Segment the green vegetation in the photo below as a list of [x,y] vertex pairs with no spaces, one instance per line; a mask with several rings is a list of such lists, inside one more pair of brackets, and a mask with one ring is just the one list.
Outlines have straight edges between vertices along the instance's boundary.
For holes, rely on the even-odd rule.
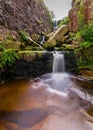
[[85,69],[92,70],[93,72],[93,25],[91,24],[89,25],[84,25],[82,29],[82,30],[79,31],[79,36],[81,40],[80,45],[79,44],[78,48],[75,49],[75,53],[77,56],[77,64],[79,69]]
[[84,16],[83,11],[84,9],[82,8],[84,8],[81,4],[79,7],[78,16],[79,20],[78,18],[79,22],[79,30],[83,28],[81,27],[84,27],[84,23],[85,25],[84,20]]
[[13,38],[11,34],[7,34],[6,38],[1,41],[0,46],[0,67],[1,69],[7,66],[10,66],[8,67],[12,66],[19,57],[18,55],[18,51],[16,50],[18,50],[18,46],[21,46],[16,44],[19,42],[17,41]]
[[14,49],[10,49],[4,50],[4,48],[1,54],[0,63],[0,67],[2,68],[6,66],[12,66],[15,62],[18,58],[19,60],[18,51],[17,53]]
[[28,37],[25,31],[21,30],[20,32],[19,30],[19,34],[21,37],[22,42],[28,42]]
[[81,36],[81,38],[84,40],[82,41],[86,41],[90,43],[91,42],[93,42],[93,24],[89,24],[91,25],[85,25],[81,31],[80,30]]
[[67,17],[63,18],[63,19],[59,21],[58,27],[59,27],[65,24],[68,24],[69,19],[70,18]]
[[50,51],[53,51],[56,43],[54,42],[56,41],[52,40],[48,42],[46,42],[43,46],[44,48]]

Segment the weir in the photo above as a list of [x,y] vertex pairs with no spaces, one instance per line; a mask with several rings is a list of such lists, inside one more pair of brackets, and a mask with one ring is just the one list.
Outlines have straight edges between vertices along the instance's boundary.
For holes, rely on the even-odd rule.
[[65,72],[65,64],[64,53],[56,52],[54,52],[53,55],[53,73],[61,72]]

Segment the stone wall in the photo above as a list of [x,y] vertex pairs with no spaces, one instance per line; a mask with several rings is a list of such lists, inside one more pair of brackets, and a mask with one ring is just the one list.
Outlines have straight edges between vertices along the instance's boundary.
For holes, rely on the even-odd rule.
[[21,56],[19,60],[17,60],[15,64],[12,66],[11,67],[7,66],[4,69],[4,70],[0,76],[1,79],[4,80],[16,77],[37,77],[43,74],[52,72],[52,65],[53,57],[52,53],[40,52],[32,52],[27,53],[23,53],[19,55]]
[[65,58],[66,72],[74,73],[77,73],[77,66],[76,61],[76,57],[73,50],[71,51],[69,51],[65,53]]

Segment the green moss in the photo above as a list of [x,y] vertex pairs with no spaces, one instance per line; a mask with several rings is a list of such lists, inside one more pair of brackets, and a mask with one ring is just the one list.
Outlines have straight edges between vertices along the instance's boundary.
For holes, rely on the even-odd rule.
[[46,49],[49,50],[54,50],[55,44],[56,46],[56,41],[55,40],[52,40],[47,42],[42,46]]
[[43,56],[44,52],[42,51],[19,51],[20,58],[24,58],[24,59],[28,60],[32,61],[31,60],[35,59],[35,57],[41,58]]

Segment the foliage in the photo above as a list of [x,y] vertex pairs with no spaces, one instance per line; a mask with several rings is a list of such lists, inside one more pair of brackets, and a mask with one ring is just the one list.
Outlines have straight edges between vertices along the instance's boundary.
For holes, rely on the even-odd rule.
[[21,30],[20,32],[19,30],[19,33],[23,42],[27,42],[28,41],[28,37],[25,31]]
[[83,6],[81,5],[80,4],[78,13],[79,23],[79,30],[83,28],[81,27],[83,27],[85,23],[84,24],[84,19]]
[[14,40],[11,34],[9,32],[6,37],[7,40],[12,40],[13,41]]
[[64,24],[68,24],[69,19],[70,18],[67,17],[63,18],[63,19],[59,21],[58,27],[62,26]]
[[79,50],[77,54],[77,65],[79,69],[85,69],[92,70],[93,72],[93,47],[91,48],[85,48],[85,50]]
[[0,51],[3,51],[5,47],[6,46],[2,43],[0,43]]
[[93,24],[89,24],[91,25],[85,25],[81,31],[80,30],[82,40],[84,41],[93,42]]
[[77,46],[79,47],[75,49],[75,53],[77,56],[77,64],[79,68],[84,68],[82,69],[86,68],[85,69],[93,70],[93,24],[91,25],[84,25],[82,29],[79,33],[80,33],[81,41],[79,46]]
[[11,49],[6,49],[8,50],[3,50],[1,54],[0,65],[0,67],[11,66],[12,66],[19,57],[17,52],[15,50]]
[[80,31],[78,31],[75,33],[70,34],[70,38],[68,39],[73,40],[80,40],[81,38],[81,36]]

